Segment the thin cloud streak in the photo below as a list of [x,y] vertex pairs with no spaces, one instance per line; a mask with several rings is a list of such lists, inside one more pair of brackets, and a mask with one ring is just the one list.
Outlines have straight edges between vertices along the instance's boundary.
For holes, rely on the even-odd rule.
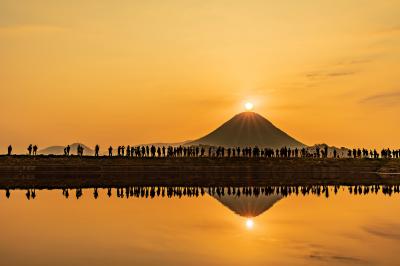
[[307,78],[312,79],[322,79],[339,77],[344,76],[348,76],[356,74],[356,72],[354,71],[346,71],[328,72],[320,72],[316,71],[318,72],[311,72],[307,74],[306,75]]
[[384,225],[382,226],[373,226],[363,227],[364,231],[375,236],[387,239],[398,241],[400,241],[400,234],[398,231],[398,230],[400,226],[398,225]]
[[348,256],[340,255],[333,255],[317,253],[313,253],[309,255],[309,259],[315,260],[329,262],[327,261],[335,262],[335,261],[339,263],[341,262],[346,263],[361,264],[365,264],[367,261],[357,257]]
[[362,99],[359,101],[361,104],[374,103],[381,103],[383,104],[388,103],[392,103],[392,102],[397,100],[397,98],[400,98],[400,91],[390,91],[392,92],[388,92],[372,95]]

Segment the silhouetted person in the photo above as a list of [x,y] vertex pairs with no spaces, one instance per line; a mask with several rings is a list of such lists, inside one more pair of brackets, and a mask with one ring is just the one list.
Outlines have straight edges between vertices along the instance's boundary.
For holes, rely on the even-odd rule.
[[10,156],[12,153],[12,147],[10,144],[8,147],[8,155]]
[[83,156],[84,149],[83,146],[79,145],[78,144],[77,151],[78,156]]
[[320,149],[318,146],[316,149],[316,157],[319,158],[320,158]]
[[109,153],[109,156],[112,157],[112,155],[113,149],[111,145],[108,149]]
[[69,144],[66,148],[67,155],[71,154],[70,153],[70,149],[71,149]]
[[99,145],[96,145],[95,148],[95,156],[98,157],[99,155]]
[[33,148],[33,155],[37,155],[37,151],[38,149],[37,145],[34,145]]
[[28,150],[28,154],[31,155],[32,153],[32,148],[33,150],[32,144],[30,144],[27,149]]

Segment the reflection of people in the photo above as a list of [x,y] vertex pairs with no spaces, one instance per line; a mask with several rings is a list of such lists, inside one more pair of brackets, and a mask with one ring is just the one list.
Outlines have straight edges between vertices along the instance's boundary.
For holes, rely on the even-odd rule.
[[[212,196],[216,197],[228,205],[242,197],[250,197],[253,201],[264,195],[272,198],[279,199],[282,197],[287,197],[294,194],[313,195],[329,197],[332,190],[336,195],[341,186],[331,186],[317,185],[314,186],[308,185],[296,187],[287,186],[255,187],[243,187],[239,188],[229,187],[209,187],[207,192]],[[170,198],[175,197],[180,198],[184,196],[189,197],[195,197],[204,196],[208,188],[196,187],[132,187],[116,188],[118,198],[127,198],[132,197],[143,198],[166,197]],[[357,185],[348,187],[349,193],[359,195],[373,193],[377,193],[381,190],[384,195],[390,196],[394,193],[400,193],[400,186],[387,185],[383,186],[376,185],[368,186]],[[37,195],[35,189],[27,189],[26,194],[27,200],[34,199]],[[83,188],[76,188],[76,199],[83,197]],[[69,198],[69,189],[63,188],[63,196]],[[98,188],[94,188],[93,195],[96,200],[99,196]],[[108,198],[112,196],[112,188],[108,188],[107,194]],[[6,198],[10,198],[10,190],[6,189]]]
[[82,189],[78,188],[80,189],[76,189],[76,198],[79,199],[83,194]]
[[64,197],[68,199],[69,195],[69,193],[68,189],[63,189],[63,195],[66,196]]

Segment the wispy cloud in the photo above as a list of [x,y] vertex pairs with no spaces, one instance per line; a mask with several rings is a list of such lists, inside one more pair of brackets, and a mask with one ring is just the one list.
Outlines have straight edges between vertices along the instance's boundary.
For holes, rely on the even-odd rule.
[[386,104],[400,101],[400,90],[396,90],[394,91],[390,91],[377,94],[371,95],[360,100],[359,102],[363,104],[373,103],[378,104]]
[[350,66],[358,65],[367,64],[374,61],[378,56],[379,58],[379,54],[374,54],[372,55],[360,57],[351,58],[339,60],[337,63],[338,66],[347,66],[352,67]]
[[379,226],[370,226],[362,228],[366,231],[366,232],[376,236],[379,237],[393,240],[400,241],[400,232],[399,234],[400,225],[383,225]]
[[296,80],[285,84],[282,84],[281,89],[293,89],[306,90],[321,87],[325,83],[352,77],[361,73],[364,66],[374,61],[380,55],[376,54],[358,54],[360,55],[345,56],[339,57],[323,65],[317,66],[318,67],[309,68],[308,71],[303,71],[297,74],[298,75]]
[[337,78],[346,76],[350,76],[358,74],[360,72],[359,68],[363,65],[367,64],[375,60],[379,56],[376,54],[369,54],[367,55],[362,55],[350,57],[339,58],[332,62],[326,65],[312,71],[305,73],[305,77],[311,80],[316,80],[316,79],[320,80],[333,78]]
[[327,255],[316,253],[312,254],[308,257],[311,259],[322,261],[336,261],[337,263],[341,262],[356,263],[365,263],[365,261],[359,258],[355,257],[348,256],[334,255]]
[[347,76],[355,74],[355,72],[351,72],[350,71],[346,72],[335,72],[327,73],[327,76],[332,77],[334,77]]
[[329,72],[323,71],[316,71],[308,73],[307,72],[306,77],[309,79],[323,79],[340,77],[344,76],[348,76],[356,74],[356,72],[354,71],[327,71]]

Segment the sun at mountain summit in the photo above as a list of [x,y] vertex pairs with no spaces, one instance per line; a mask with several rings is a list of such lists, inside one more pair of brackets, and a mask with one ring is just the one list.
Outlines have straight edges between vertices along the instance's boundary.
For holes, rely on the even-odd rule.
[[252,110],[254,106],[253,103],[249,102],[246,102],[244,106],[247,111],[251,111]]

